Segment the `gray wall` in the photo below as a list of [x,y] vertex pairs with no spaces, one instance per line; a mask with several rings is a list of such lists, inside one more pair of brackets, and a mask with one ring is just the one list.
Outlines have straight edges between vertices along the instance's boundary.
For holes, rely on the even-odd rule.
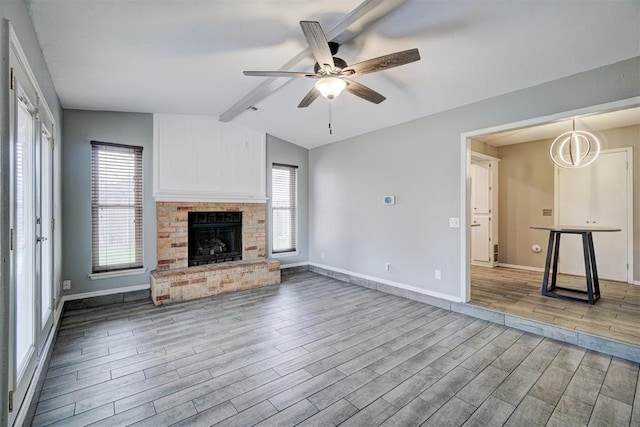
[[[448,217],[462,217],[460,180],[462,152],[461,133],[572,110],[640,95],[640,57],[632,59],[519,91],[503,95],[410,122],[314,149],[310,151],[310,261],[455,297],[460,297],[460,261],[464,254],[460,241],[460,229],[448,228]],[[383,195],[396,195],[396,206],[382,206]],[[442,280],[434,280],[434,269],[442,270]],[[384,263],[391,262],[391,272],[385,272]]]
[[269,200],[267,208],[267,218],[268,230],[267,234],[269,253],[271,257],[271,242],[270,238],[272,225],[271,210],[271,171],[273,163],[277,163],[298,166],[298,247],[299,251],[298,255],[286,255],[277,257],[283,265],[304,262],[308,262],[309,234],[309,182],[308,165],[309,151],[304,148],[267,134],[266,160],[267,158],[266,177],[267,186],[266,190]]
[[[64,110],[64,131],[65,149],[63,159],[63,175],[62,180],[65,191],[63,199],[63,222],[66,226],[63,238],[63,280],[71,280],[71,291],[63,291],[63,296],[150,283],[149,274],[92,280],[88,276],[91,272],[91,225],[90,196],[91,188],[90,141],[95,140],[143,146],[144,195],[144,266],[150,271],[156,268],[156,225],[155,202],[152,196],[153,119],[151,114]],[[283,256],[278,259],[284,264],[307,262],[308,256],[308,150],[268,135],[267,140],[267,194],[270,194],[271,164],[275,162],[299,166],[299,254],[295,256]],[[270,224],[270,215],[266,220]]]
[[[71,280],[71,291],[62,291],[64,295],[83,293],[150,283],[149,272],[156,268],[156,215],[155,202],[152,195],[153,118],[151,114],[65,110],[63,133],[65,148],[62,161],[63,167],[62,181],[64,190],[63,199],[63,257],[62,274],[64,280]],[[147,274],[92,280],[88,276],[92,269],[91,248],[92,243],[91,212],[91,140],[139,146],[143,146],[143,180],[144,184],[143,217],[143,259]]]
[[[0,81],[4,82],[0,87],[0,224],[1,230],[9,230],[9,185],[9,160],[8,156],[9,140],[8,136],[9,124],[9,89],[7,85],[9,72],[8,51],[9,41],[4,20],[10,21],[15,31],[33,72],[58,125],[54,136],[60,141],[60,124],[62,120],[62,111],[32,23],[24,0],[1,0],[0,5],[0,22],[3,28],[0,34],[1,63],[0,70]],[[9,338],[9,306],[8,259],[9,237],[8,233],[0,233],[0,326],[0,385],[0,425],[7,425],[8,364],[9,350],[8,344]],[[58,279],[60,272],[60,227],[54,237],[54,248],[56,255],[54,262],[54,273]],[[60,218],[60,181],[58,168],[54,185],[57,196],[54,202],[54,216]],[[60,143],[53,157],[59,162],[61,149]]]
[[[543,209],[554,209],[554,165],[549,156],[549,150],[552,140],[542,140],[510,145],[498,148],[499,167],[498,171],[499,177],[498,196],[499,204],[498,213],[499,263],[544,268],[548,236],[548,232],[528,228],[532,224],[549,226],[554,224],[554,216],[542,216]],[[532,252],[530,247],[537,243],[543,250],[538,253]]]

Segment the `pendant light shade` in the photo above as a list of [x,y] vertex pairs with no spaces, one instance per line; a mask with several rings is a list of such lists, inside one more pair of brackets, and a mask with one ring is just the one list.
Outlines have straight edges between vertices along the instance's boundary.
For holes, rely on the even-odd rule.
[[331,100],[338,96],[344,89],[347,85],[347,82],[341,78],[328,76],[330,77],[324,77],[317,81],[315,84],[316,89],[326,98]]
[[560,167],[567,168],[579,168],[587,166],[595,161],[600,151],[600,143],[597,137],[591,133],[586,131],[575,131],[575,119],[573,122],[573,130],[563,133],[554,140],[550,148],[550,156],[553,162]]

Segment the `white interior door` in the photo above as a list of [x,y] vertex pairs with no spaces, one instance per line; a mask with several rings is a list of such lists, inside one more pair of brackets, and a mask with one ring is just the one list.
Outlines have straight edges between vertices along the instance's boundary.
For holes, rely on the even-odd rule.
[[[588,167],[576,169],[558,169],[558,190],[557,201],[558,223],[562,225],[590,225],[622,228],[622,232],[606,233],[593,233],[594,245],[599,278],[623,281],[628,280],[629,195],[631,194],[628,165],[631,160],[628,151],[625,149],[602,152],[596,161]],[[583,276],[585,274],[582,241],[579,235],[562,234],[559,258],[559,271],[563,273]]]
[[487,263],[491,262],[491,223],[491,169],[488,163],[473,163],[470,165],[471,185],[471,258],[473,263]]
[[[597,159],[596,163],[584,168],[570,169],[558,168],[558,199],[559,205],[557,209],[558,215],[557,224],[562,225],[571,225],[575,226],[590,225],[591,187],[591,169],[601,159]],[[579,275],[585,275],[582,240],[581,235],[562,234],[559,255],[559,271],[566,274]]]
[[622,232],[606,233],[594,233],[593,237],[599,277],[620,281],[627,281],[628,225],[628,205],[627,200],[629,191],[627,176],[627,152],[611,152],[596,160],[599,165],[593,170],[591,186],[591,224],[598,226],[614,226],[622,229]]

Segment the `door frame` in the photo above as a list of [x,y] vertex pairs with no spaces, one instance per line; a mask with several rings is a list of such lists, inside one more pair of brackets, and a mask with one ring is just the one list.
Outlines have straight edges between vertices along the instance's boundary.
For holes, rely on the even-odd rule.
[[[634,192],[633,185],[633,147],[622,147],[611,149],[601,150],[599,154],[614,153],[618,153],[623,152],[627,154],[627,171],[626,175],[627,183],[627,264],[627,283],[634,284],[634,272],[633,227],[633,196]],[[559,208],[559,181],[558,176],[560,168],[554,164],[554,223],[558,224]]]
[[640,106],[640,96],[634,97],[612,102],[594,105],[587,107],[524,120],[461,133],[460,178],[460,230],[459,234],[460,242],[460,289],[460,301],[467,302],[471,299],[470,238],[470,214],[469,209],[470,203],[469,168],[471,160],[471,140],[481,136],[501,132],[521,129],[568,119],[573,117],[597,114],[636,107]]
[[[7,391],[14,406],[10,412],[3,391],[0,419],[0,425],[5,421],[18,425],[24,422],[28,409],[28,405],[34,397],[37,386],[33,380],[41,374],[44,361],[53,340],[53,328],[56,312],[55,302],[47,320],[43,323],[40,300],[41,296],[41,284],[36,281],[36,269],[34,264],[33,315],[33,353],[19,383],[15,356],[16,332],[15,309],[15,261],[16,253],[10,246],[10,237],[2,239],[2,252],[8,254],[10,266],[7,273],[3,273],[2,283],[9,297],[2,301],[3,306],[0,312],[6,313],[8,328],[6,328],[7,358],[6,372],[0,373],[0,379],[3,383],[0,389]],[[15,123],[17,88],[22,87],[35,110],[33,121],[34,180],[34,202],[36,195],[36,152],[39,148],[42,129],[46,127],[54,142],[55,120],[30,66],[10,21],[4,20],[2,29],[6,42],[3,46],[6,53],[6,68],[7,74],[12,68],[16,80],[15,89],[11,89],[8,83],[2,93],[6,95],[9,118],[2,124],[3,140],[0,155],[3,166],[7,166],[3,175],[2,198],[8,202],[9,209],[2,218],[2,225],[8,231],[5,235],[10,236],[9,229],[14,227],[15,204],[13,199],[14,195],[14,179]],[[53,279],[51,285],[51,295],[54,300],[58,298],[55,282],[57,263],[55,246],[58,241],[55,236],[58,232],[50,231],[51,257]],[[56,219],[56,180],[57,162],[56,155],[52,153],[51,176],[46,178],[53,180],[50,200],[51,216]],[[36,214],[36,203],[32,214]],[[35,244],[34,235],[34,251],[38,250]],[[33,257],[36,263],[38,257]]]

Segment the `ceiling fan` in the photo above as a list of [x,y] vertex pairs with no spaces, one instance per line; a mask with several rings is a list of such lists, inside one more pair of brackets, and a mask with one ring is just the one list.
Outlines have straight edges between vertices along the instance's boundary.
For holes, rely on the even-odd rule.
[[372,103],[378,104],[386,99],[383,95],[365,86],[350,79],[351,78],[403,65],[420,60],[420,55],[418,49],[413,49],[397,52],[360,62],[350,66],[342,59],[334,56],[337,52],[339,47],[337,43],[327,41],[326,36],[319,23],[315,21],[300,21],[301,28],[316,60],[313,73],[307,72],[275,71],[244,71],[244,75],[249,76],[311,78],[317,80],[314,86],[299,103],[298,108],[303,108],[308,106],[321,94],[328,99],[332,99],[339,95],[344,89],[353,94]]

